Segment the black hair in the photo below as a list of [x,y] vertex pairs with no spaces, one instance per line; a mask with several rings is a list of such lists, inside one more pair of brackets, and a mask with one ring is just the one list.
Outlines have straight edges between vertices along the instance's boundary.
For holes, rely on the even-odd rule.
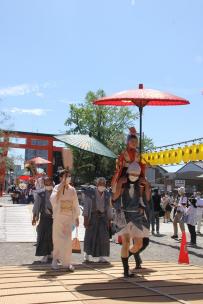
[[72,172],[68,169],[64,169],[60,171],[59,172],[59,177],[63,177],[65,174],[69,174]]
[[133,134],[129,134],[127,138],[127,142],[132,139],[136,139],[138,142],[138,137],[137,136]]
[[45,176],[44,181],[48,181],[53,182],[53,178],[51,177],[46,177]]
[[191,205],[195,208],[197,208],[196,202],[197,204],[197,199],[193,196],[189,198],[189,201]]

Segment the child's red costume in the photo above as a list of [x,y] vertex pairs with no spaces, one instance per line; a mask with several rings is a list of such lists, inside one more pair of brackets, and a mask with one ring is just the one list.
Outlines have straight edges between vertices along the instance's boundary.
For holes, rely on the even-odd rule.
[[[129,165],[131,163],[134,161],[138,162],[141,168],[141,172],[140,176],[145,176],[145,165],[140,162],[140,159],[139,154],[137,151],[137,145],[138,141],[137,139],[136,132],[135,128],[130,128],[130,133],[128,136],[127,142],[127,146],[125,150],[121,152],[121,153],[117,160],[116,161],[116,169],[114,175],[112,179],[112,187],[115,187],[120,177],[125,176]],[[133,139],[135,139],[133,146],[130,141]],[[136,142],[137,140],[137,144]]]

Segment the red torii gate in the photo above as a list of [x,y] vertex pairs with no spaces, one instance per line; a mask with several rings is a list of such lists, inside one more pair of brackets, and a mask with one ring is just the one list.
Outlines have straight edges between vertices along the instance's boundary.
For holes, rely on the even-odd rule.
[[[52,163],[48,164],[47,173],[48,177],[53,175],[53,153],[57,151],[61,152],[63,148],[53,146],[53,142],[58,140],[53,137],[56,135],[50,134],[39,133],[25,132],[17,131],[1,130],[0,132],[0,136],[2,140],[0,143],[1,152],[0,155],[0,195],[1,197],[4,189],[6,170],[6,156],[7,158],[9,148],[31,149],[34,150],[47,150],[48,154],[48,160]],[[25,143],[13,143],[9,141],[10,137],[11,138],[25,139]],[[38,140],[43,141],[42,145],[35,144],[31,143]]]

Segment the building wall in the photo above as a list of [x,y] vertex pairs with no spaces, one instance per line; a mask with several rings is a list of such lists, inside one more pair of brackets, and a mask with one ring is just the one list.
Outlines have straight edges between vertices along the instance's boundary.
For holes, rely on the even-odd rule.
[[165,186],[165,175],[163,171],[158,168],[160,167],[150,167],[148,168],[146,173],[147,179],[150,183],[152,187],[155,187],[161,190],[164,190]]
[[[203,193],[203,178],[202,180],[198,179],[181,179],[185,181],[185,186],[187,194],[188,193],[192,193],[196,191],[199,191]],[[177,190],[177,186],[175,186],[175,182],[176,178],[169,180],[168,178],[166,181],[166,186],[169,185],[171,186],[172,190],[172,191]]]

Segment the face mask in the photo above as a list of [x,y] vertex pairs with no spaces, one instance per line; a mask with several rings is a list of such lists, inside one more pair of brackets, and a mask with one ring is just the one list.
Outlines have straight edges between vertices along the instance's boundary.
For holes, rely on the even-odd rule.
[[106,187],[104,186],[98,186],[98,191],[100,192],[104,192],[106,189]]
[[135,182],[140,178],[137,176],[129,175],[129,179],[131,182]]
[[66,184],[69,184],[71,181],[71,176],[70,176],[66,178]]
[[54,190],[53,189],[53,186],[45,186],[45,190],[50,191]]

